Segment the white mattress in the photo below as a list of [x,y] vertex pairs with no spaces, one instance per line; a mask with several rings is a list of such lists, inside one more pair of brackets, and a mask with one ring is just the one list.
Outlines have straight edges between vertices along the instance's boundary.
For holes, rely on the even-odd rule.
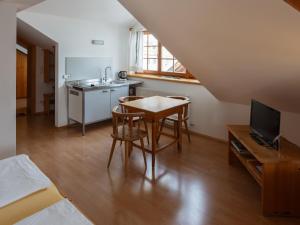
[[31,161],[27,155],[20,155],[12,157],[6,159],[0,160],[0,208],[23,198],[40,190],[45,189],[52,185],[51,181],[43,174],[35,164]]
[[93,225],[79,210],[66,199],[64,199],[47,208],[44,209],[16,223],[15,225]]

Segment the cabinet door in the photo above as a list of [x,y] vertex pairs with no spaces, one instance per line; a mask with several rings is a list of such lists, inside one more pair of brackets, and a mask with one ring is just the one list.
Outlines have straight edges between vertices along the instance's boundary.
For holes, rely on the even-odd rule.
[[78,122],[82,123],[82,93],[83,92],[72,89],[69,89],[68,92],[69,103],[68,107],[69,114],[69,118]]
[[85,123],[90,123],[107,119],[111,117],[110,102],[110,92],[109,88],[104,90],[100,90],[90,91],[85,93]]
[[119,98],[123,96],[128,96],[129,92],[129,86],[123,86],[119,87],[111,88],[111,94],[110,109],[112,110],[114,106],[120,105],[119,104]]

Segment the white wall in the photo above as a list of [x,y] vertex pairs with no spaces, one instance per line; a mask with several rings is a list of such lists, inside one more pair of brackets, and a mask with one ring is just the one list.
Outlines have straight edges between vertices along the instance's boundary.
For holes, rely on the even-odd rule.
[[16,153],[16,8],[11,5],[6,4],[0,2],[0,26],[1,30],[0,39],[0,102],[1,106],[0,113],[0,159],[3,158],[17,154]]
[[36,112],[43,112],[44,110],[44,94],[48,93],[52,93],[54,91],[52,87],[55,84],[51,83],[45,83],[44,80],[44,50],[41,48],[37,46],[36,51],[36,58],[37,56],[36,63]]
[[[156,91],[159,95],[166,94],[172,94],[189,96],[192,102],[191,106],[190,129],[199,133],[213,137],[226,140],[227,136],[226,124],[249,124],[250,112],[250,107],[246,105],[237,104],[219,101],[202,85],[187,84],[154,80],[133,78],[137,80],[143,80],[144,83],[142,87],[137,88],[137,95],[143,95],[147,94],[149,90],[155,90],[152,94]],[[281,131],[282,135],[289,139],[291,141],[299,145],[300,145],[300,135],[298,131],[300,126],[300,114],[297,114],[282,112],[282,116]]]
[[[56,78],[55,90],[56,92],[56,126],[63,126],[67,124],[66,94],[66,90],[62,76],[65,72],[65,57],[113,57],[113,71],[116,72],[127,68],[127,59],[128,37],[129,33],[127,27],[123,26],[119,26],[103,22],[101,23],[95,23],[88,21],[74,19],[44,14],[33,13],[24,11],[25,12],[18,13],[18,17],[54,40],[58,43],[57,51],[58,53],[58,74]],[[104,46],[96,46],[91,44],[91,39],[98,39],[106,41]]]

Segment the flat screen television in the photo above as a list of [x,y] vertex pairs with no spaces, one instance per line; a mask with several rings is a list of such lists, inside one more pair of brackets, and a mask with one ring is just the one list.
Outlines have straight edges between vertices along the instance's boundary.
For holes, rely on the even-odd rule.
[[252,136],[262,140],[274,148],[278,148],[278,143],[276,143],[279,137],[280,133],[280,121],[281,113],[278,111],[274,109],[255,100],[252,100],[251,105],[251,111],[250,124]]

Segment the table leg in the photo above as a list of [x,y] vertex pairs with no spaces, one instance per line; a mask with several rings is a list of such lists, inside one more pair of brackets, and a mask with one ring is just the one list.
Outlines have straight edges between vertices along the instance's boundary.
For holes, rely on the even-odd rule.
[[177,145],[178,151],[181,152],[182,150],[182,115],[183,111],[182,113],[182,107],[178,113],[178,117],[177,132],[177,136],[178,140]]
[[152,138],[151,136],[152,140],[152,166],[154,169],[155,165],[155,160],[156,146],[157,130],[157,121],[152,121]]
[[133,147],[132,142],[129,142],[128,145],[128,155],[129,159],[131,156],[132,150],[133,152]]

